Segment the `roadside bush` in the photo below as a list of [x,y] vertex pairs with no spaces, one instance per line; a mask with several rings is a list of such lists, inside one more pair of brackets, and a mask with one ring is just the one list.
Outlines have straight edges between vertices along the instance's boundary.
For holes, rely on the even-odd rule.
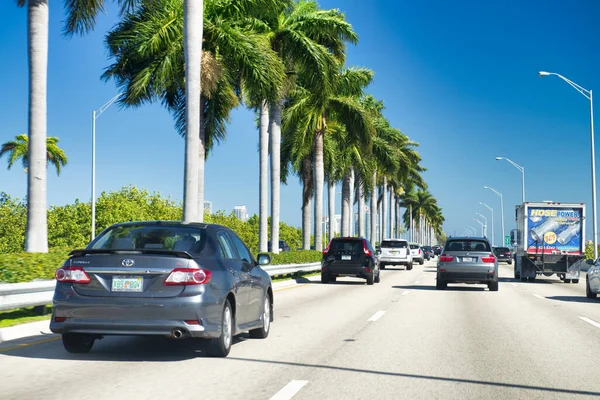
[[[26,203],[0,192],[0,282],[24,282],[36,279],[53,279],[55,270],[67,259],[70,250],[87,246],[91,236],[91,204],[77,200],[72,204],[51,207],[48,212],[48,236],[50,252],[45,254],[23,252],[25,237],[26,215]],[[114,223],[139,220],[182,220],[182,204],[157,193],[151,193],[129,185],[116,192],[102,193],[96,202],[96,235]],[[228,215],[221,211],[214,214],[205,214],[205,222],[220,224],[228,227],[238,234],[255,256],[258,252],[258,216],[254,215],[247,221],[241,221],[232,214]],[[272,254],[272,264],[302,263],[320,261],[321,253],[317,251],[290,251],[278,255]],[[301,229],[280,223],[280,240],[285,240],[293,250],[301,246],[302,238]]]

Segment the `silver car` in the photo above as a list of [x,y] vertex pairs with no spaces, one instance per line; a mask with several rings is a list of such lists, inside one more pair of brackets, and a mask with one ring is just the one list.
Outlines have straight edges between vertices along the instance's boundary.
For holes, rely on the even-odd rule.
[[448,283],[456,283],[487,284],[490,291],[498,291],[498,261],[491,249],[490,244],[486,238],[472,237],[451,237],[447,241],[441,254],[438,260],[437,269],[437,289],[446,289]]
[[61,268],[56,271],[57,282],[53,299],[53,311],[50,327],[51,331],[62,335],[63,345],[68,352],[77,353],[90,352],[95,340],[107,335],[160,335],[176,339],[189,337],[207,340],[207,354],[217,357],[226,357],[230,352],[233,336],[247,330],[253,338],[267,338],[273,318],[273,293],[270,276],[259,266],[271,262],[268,254],[259,254],[257,262],[239,237],[228,228],[219,225],[175,222],[131,222],[111,226],[105,230],[83,250],[74,250]]
[[587,272],[586,277],[586,296],[591,299],[596,298],[600,290],[600,259],[594,263],[592,260],[588,260],[588,264],[590,264],[590,267]]

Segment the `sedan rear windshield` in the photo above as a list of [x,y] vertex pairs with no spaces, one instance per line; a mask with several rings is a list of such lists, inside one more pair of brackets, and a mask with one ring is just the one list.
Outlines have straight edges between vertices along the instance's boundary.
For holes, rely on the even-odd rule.
[[472,240],[466,239],[468,240],[452,241],[448,242],[446,246],[446,251],[484,251],[488,252],[491,251],[489,243],[487,241],[479,240]]
[[498,252],[503,252],[505,253],[510,252],[510,249],[505,247],[499,247],[501,248],[496,248],[495,251]]
[[410,247],[412,249],[419,249],[419,245],[415,244],[411,244]]
[[333,240],[331,243],[330,251],[342,251],[358,253],[363,251],[364,246],[362,240]]
[[135,224],[129,225],[118,225],[102,233],[89,248],[94,249],[129,250],[156,249],[186,251],[193,255],[199,254],[204,247],[206,234],[205,230],[197,227],[181,226],[167,226]]
[[382,241],[381,248],[407,248],[408,246],[407,242],[403,241]]

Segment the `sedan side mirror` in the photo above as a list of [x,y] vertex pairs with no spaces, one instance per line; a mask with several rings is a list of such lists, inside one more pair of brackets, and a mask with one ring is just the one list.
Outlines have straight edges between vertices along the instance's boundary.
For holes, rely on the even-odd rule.
[[261,253],[260,255],[259,253],[257,259],[258,265],[263,266],[269,265],[271,261],[271,258],[269,254]]

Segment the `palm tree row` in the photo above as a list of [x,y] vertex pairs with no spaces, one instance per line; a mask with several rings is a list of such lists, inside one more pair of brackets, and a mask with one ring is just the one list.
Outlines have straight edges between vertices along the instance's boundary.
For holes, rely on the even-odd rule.
[[[358,37],[340,10],[321,10],[314,0],[116,0],[121,7],[121,21],[105,36],[112,62],[102,75],[105,80],[113,79],[125,94],[119,101],[123,106],[134,107],[151,102],[160,102],[172,113],[178,132],[185,137],[184,204],[183,221],[203,221],[204,162],[214,144],[224,139],[231,110],[242,104],[258,113],[260,161],[259,251],[267,251],[268,167],[270,160],[271,210],[271,240],[276,253],[279,236],[280,185],[292,170],[300,177],[303,185],[303,210],[304,248],[310,248],[310,220],[314,219],[314,247],[322,250],[322,219],[325,178],[330,192],[337,182],[342,182],[342,234],[352,234],[350,212],[356,199],[359,205],[359,234],[366,235],[364,212],[367,198],[371,200],[371,227],[376,225],[377,208],[381,205],[382,224],[381,235],[398,234],[401,199],[408,185],[427,188],[421,177],[420,155],[413,148],[417,145],[390,125],[383,115],[383,103],[364,93],[373,78],[372,70],[345,66],[346,44],[357,44]],[[30,69],[29,168],[27,251],[47,251],[45,215],[45,169],[41,171],[40,141],[46,139],[45,106],[47,47],[47,0],[18,0],[19,5],[28,5],[29,25]],[[66,35],[86,33],[94,27],[96,15],[103,9],[104,0],[64,0],[68,15],[65,30]],[[428,227],[441,227],[440,220],[428,214],[426,205],[418,209],[420,218],[416,225],[426,234]],[[314,214],[311,219],[310,199],[314,203]],[[374,228],[370,238],[375,243]]]

